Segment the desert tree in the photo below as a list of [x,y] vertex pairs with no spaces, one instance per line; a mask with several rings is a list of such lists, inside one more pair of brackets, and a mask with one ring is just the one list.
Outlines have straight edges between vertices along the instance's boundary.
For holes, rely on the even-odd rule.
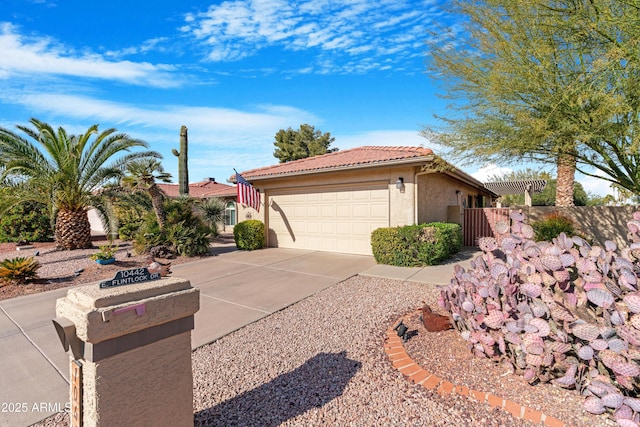
[[338,148],[329,148],[335,139],[328,132],[324,133],[307,124],[302,124],[298,130],[294,130],[291,128],[279,130],[276,134],[274,143],[275,147],[274,155],[281,163],[306,158],[338,151]]
[[[627,94],[637,93],[634,85],[628,79],[630,71],[628,61],[629,53],[615,47],[617,41],[626,46],[625,35],[616,34],[614,19],[607,18],[608,27],[602,30],[605,34],[597,36],[594,26],[603,19],[592,5],[600,1],[553,1],[484,0],[475,2],[454,1],[452,8],[455,24],[431,43],[429,67],[431,75],[444,81],[444,97],[452,100],[451,115],[441,118],[444,127],[425,127],[423,134],[447,147],[451,156],[466,162],[491,161],[503,164],[529,160],[554,163],[557,169],[556,205],[573,206],[574,176],[576,169],[590,173],[584,166],[601,167],[612,182],[625,181],[637,174],[636,160],[627,148],[633,145],[634,131],[629,124]],[[601,1],[613,9],[615,1]],[[465,30],[455,31],[459,23]]]

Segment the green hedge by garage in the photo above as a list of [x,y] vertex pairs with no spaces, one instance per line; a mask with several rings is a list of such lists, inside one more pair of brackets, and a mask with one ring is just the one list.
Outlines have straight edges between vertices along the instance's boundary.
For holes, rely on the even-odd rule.
[[404,226],[400,227],[380,228],[373,231],[371,238],[372,249],[376,263],[398,266],[421,266],[434,265],[449,258],[454,254],[460,251],[462,244],[462,232],[460,224],[436,222],[432,223]]
[[239,250],[255,250],[264,248],[265,244],[264,223],[258,220],[246,220],[235,225],[233,232],[236,245]]

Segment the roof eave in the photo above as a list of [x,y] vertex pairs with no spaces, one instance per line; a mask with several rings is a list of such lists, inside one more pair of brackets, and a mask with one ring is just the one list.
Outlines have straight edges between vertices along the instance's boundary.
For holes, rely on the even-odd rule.
[[[301,171],[276,174],[254,176],[242,176],[249,181],[260,181],[274,179],[316,174],[347,170],[372,168],[374,167],[391,166],[415,164],[420,164],[426,162],[431,162],[435,159],[435,155],[427,155],[427,156],[405,159],[401,159],[377,162],[332,167],[321,169],[313,169]],[[228,180],[228,182],[236,183],[236,180]]]
[[483,183],[470,175],[447,162],[441,158],[438,159],[443,162],[444,162],[446,166],[443,170],[436,168],[432,169],[435,171],[439,171],[455,178],[467,184],[490,193],[493,198],[501,197],[498,194],[485,187]]
[[501,196],[489,189],[485,187],[483,183],[470,175],[458,169],[455,169],[454,174],[457,178],[466,183],[470,185],[474,186],[487,192],[491,194],[492,198],[497,198]]

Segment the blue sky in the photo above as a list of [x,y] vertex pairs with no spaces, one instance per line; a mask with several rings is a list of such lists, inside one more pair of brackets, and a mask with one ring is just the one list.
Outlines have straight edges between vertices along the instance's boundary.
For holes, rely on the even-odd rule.
[[[446,102],[436,97],[437,89],[425,71],[427,29],[442,18],[434,0],[196,0],[174,1],[2,0],[0,11],[0,126],[12,129],[34,117],[77,134],[96,122],[102,130],[111,127],[144,140],[164,156],[163,165],[177,183],[177,158],[171,154],[171,148],[179,148],[179,126],[189,127],[189,176],[191,183],[211,176],[224,183],[236,167],[239,171],[275,164],[273,141],[277,130],[308,123],[336,138],[332,146],[343,150],[364,145],[424,145],[439,153],[439,148],[418,135],[423,125],[433,123],[433,114],[446,115]],[[588,191],[606,195],[609,186],[603,181],[577,177]],[[486,179],[486,165],[464,165],[462,169],[482,180]]]

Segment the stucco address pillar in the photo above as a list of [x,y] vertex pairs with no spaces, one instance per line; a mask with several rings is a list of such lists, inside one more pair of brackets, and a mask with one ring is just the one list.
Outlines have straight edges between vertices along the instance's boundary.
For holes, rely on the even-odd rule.
[[[68,290],[67,297],[57,300],[55,322],[70,325],[71,335],[75,324],[76,345],[72,342],[71,370],[72,374],[71,396],[72,410],[79,409],[79,413],[71,413],[72,423],[80,417],[82,426],[193,426],[193,384],[191,362],[191,331],[194,326],[194,314],[199,310],[199,290],[191,287],[189,280],[171,277],[123,285],[114,282],[108,287],[100,287],[98,283]],[[81,388],[74,387],[74,379],[81,365]],[[135,276],[135,270],[127,270],[131,276]],[[121,280],[127,279],[119,272]]]

